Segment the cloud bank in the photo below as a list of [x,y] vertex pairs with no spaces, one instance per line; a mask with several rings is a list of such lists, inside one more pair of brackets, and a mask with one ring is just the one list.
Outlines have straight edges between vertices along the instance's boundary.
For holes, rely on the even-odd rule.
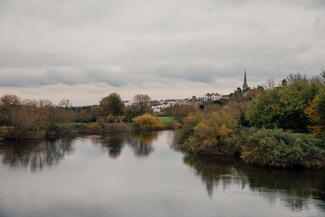
[[289,74],[298,72],[315,75],[325,68],[325,2],[321,0],[277,0],[273,1],[243,0],[140,0],[136,1],[128,0],[89,1],[83,0],[0,0],[0,94],[11,92],[28,97],[49,98],[55,100],[62,98],[71,98],[75,104],[93,104],[104,94],[114,91],[121,93],[124,98],[131,98],[135,93],[146,92],[156,98],[185,97],[210,91],[227,92],[242,84],[243,69],[247,68],[249,81],[252,86],[263,82],[269,78],[281,79]]

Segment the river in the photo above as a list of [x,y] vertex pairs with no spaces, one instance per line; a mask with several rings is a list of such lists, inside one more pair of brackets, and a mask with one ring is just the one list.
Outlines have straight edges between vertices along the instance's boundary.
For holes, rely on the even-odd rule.
[[244,165],[238,162],[224,159],[212,160],[205,157],[192,156],[176,151],[173,147],[174,131],[162,131],[142,134],[118,134],[107,136],[89,136],[41,141],[27,141],[19,143],[8,143],[0,145],[0,217],[185,217],[298,217],[325,217],[325,172],[314,170],[279,170],[255,167]]

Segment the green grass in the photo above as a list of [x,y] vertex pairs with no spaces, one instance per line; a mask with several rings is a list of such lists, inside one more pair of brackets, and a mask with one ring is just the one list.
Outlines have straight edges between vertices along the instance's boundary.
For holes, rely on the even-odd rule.
[[159,121],[166,126],[168,126],[174,123],[175,122],[177,121],[173,118],[175,117],[167,116],[161,116],[157,118],[159,119]]
[[84,123],[80,122],[63,122],[65,123],[60,123],[58,126],[61,128],[81,128],[88,124],[92,124],[97,122]]

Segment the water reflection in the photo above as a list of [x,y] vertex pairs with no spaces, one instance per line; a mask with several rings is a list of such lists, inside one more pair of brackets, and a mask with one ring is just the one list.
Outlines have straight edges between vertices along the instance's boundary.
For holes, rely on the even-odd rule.
[[145,157],[149,155],[153,152],[154,149],[152,145],[153,141],[155,141],[159,135],[158,132],[143,132],[141,133],[135,134],[131,137],[129,137],[129,145],[133,150],[135,155],[139,157]]
[[[202,157],[186,155],[170,149],[174,132],[170,131],[138,134],[120,134],[101,136],[91,136],[45,141],[0,145],[0,158],[2,162],[0,166],[0,216],[25,217],[47,217],[64,215],[85,217],[92,216],[188,216],[264,216],[324,216],[325,210],[325,181],[324,172],[309,170],[279,170],[251,167],[236,161],[221,159],[217,161]],[[56,165],[60,161],[60,165],[47,170],[46,166]],[[40,173],[31,173],[27,168],[36,171],[43,169]],[[23,169],[8,169],[10,166]]]
[[128,135],[126,134],[114,134],[110,135],[101,136],[98,138],[94,138],[92,142],[100,145],[106,150],[107,150],[109,157],[115,159],[119,157],[125,144],[125,143],[127,140]]
[[128,134],[111,134],[93,138],[93,143],[99,144],[100,145],[105,149],[109,152],[108,153],[109,157],[114,158],[116,158],[115,159],[119,157],[122,151],[125,146],[128,146],[132,148],[135,155],[135,156],[140,157],[145,157],[151,154],[154,150],[152,144],[154,140],[158,138],[159,133],[157,132],[138,132],[140,133]]
[[[45,166],[51,166],[59,163],[59,161],[63,159],[65,155],[73,152],[74,150],[72,143],[76,138],[71,138],[64,138],[49,140],[30,140],[0,144],[0,156],[3,164],[13,167],[22,167],[29,168],[33,171],[41,170]],[[153,150],[152,142],[159,136],[158,132],[144,132],[146,133],[124,134],[119,134],[89,137],[93,144],[98,144],[106,150],[110,158],[115,159],[119,157],[124,147],[128,146],[132,148],[135,156],[140,157],[145,157],[151,154]]]
[[66,155],[64,154],[72,153],[74,149],[71,144],[72,140],[71,138],[60,138],[62,139],[48,140],[32,140],[16,143],[6,143],[0,145],[0,155],[2,158],[2,163],[8,165],[12,167],[22,167],[29,168],[33,171],[41,170],[45,166],[51,166],[58,163]]
[[[212,198],[214,189],[221,185],[225,190],[228,187],[235,185],[239,186],[244,190],[246,189],[250,191],[256,192],[272,201],[280,200],[293,210],[298,211],[308,207],[310,198],[316,199],[325,200],[325,173],[321,171],[309,170],[284,170],[260,168],[253,167],[241,164],[232,160],[226,159],[213,160],[198,156],[188,155],[184,157],[184,163],[195,169],[196,174],[200,177],[205,184],[208,195]],[[325,208],[321,207],[324,211]]]

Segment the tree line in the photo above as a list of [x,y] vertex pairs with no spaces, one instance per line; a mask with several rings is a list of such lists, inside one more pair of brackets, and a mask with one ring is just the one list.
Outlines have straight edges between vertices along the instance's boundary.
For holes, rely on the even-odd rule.
[[256,92],[254,97],[250,99],[242,95],[237,94],[236,97],[231,100],[224,105],[207,105],[203,111],[197,111],[188,115],[184,120],[184,124],[182,129],[177,135],[177,143],[176,147],[191,153],[214,155],[230,155],[235,156],[247,163],[275,167],[325,167],[325,72],[322,72],[320,76],[309,78],[300,74],[295,74],[288,76],[279,86],[273,85],[267,85],[265,89]]
[[[100,133],[111,130],[130,131],[130,126],[143,129],[151,129],[167,127],[172,127],[174,120],[169,120],[169,122],[163,123],[155,116],[151,107],[151,97],[145,94],[139,94],[134,96],[133,103],[129,105],[125,105],[118,93],[112,93],[101,99],[98,105],[77,107],[73,107],[69,100],[63,99],[57,106],[48,100],[40,100],[22,99],[15,95],[5,95],[0,98],[0,137],[8,135],[15,138],[48,135],[56,135],[62,133],[67,133],[74,131],[83,131],[89,133]],[[181,112],[177,112],[177,117],[182,116],[186,116]],[[188,114],[188,110],[184,112]]]

